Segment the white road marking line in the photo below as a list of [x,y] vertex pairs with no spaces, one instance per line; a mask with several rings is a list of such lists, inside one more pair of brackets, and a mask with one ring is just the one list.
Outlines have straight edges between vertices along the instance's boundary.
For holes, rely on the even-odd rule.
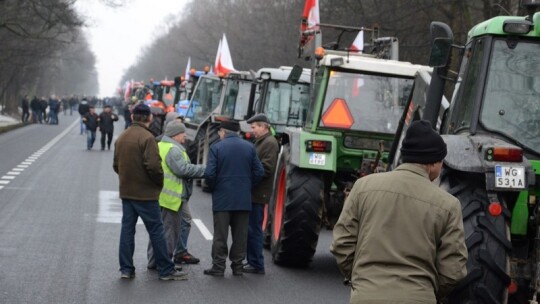
[[10,179],[10,180],[15,178],[15,176],[11,176],[5,175],[0,178],[2,179]]
[[21,172],[25,170],[22,168],[13,168],[12,171],[16,171]]
[[[98,209],[97,222],[104,223],[111,223],[120,224],[122,219],[122,203],[118,191],[99,191],[99,205]],[[137,224],[143,224],[142,220],[139,217]]]
[[29,165],[24,165],[20,164],[16,166],[19,168],[23,168],[24,169],[29,167]]
[[3,189],[4,187],[5,186],[0,186],[0,189]]
[[10,181],[6,180],[0,180],[0,184],[5,184],[6,185],[10,183]]
[[32,162],[29,162],[26,161],[21,163],[23,165],[27,165],[25,166],[29,167],[27,166],[32,164]]
[[5,174],[9,175],[18,175],[21,173],[19,172],[10,171]]
[[213,240],[213,236],[212,234],[200,219],[193,219],[193,221],[197,227],[200,231],[203,236],[206,240]]

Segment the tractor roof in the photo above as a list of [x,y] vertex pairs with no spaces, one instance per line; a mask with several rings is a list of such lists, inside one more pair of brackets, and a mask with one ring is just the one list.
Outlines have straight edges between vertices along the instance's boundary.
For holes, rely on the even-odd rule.
[[[261,79],[261,74],[265,73],[270,75],[270,79],[280,81],[287,81],[293,67],[286,66],[282,66],[278,68],[262,68],[258,70],[256,75],[257,79]],[[304,83],[310,83],[310,76],[311,70],[304,68],[301,76],[299,82]]]
[[513,33],[509,34],[503,30],[503,26],[505,22],[510,22],[514,21],[519,22],[526,22],[527,17],[515,16],[500,16],[489,19],[478,24],[473,27],[468,33],[468,40],[474,37],[485,35],[504,35],[506,36],[511,35],[515,35],[531,37],[540,37],[540,13],[535,13],[533,17],[531,30],[525,34],[517,34]]

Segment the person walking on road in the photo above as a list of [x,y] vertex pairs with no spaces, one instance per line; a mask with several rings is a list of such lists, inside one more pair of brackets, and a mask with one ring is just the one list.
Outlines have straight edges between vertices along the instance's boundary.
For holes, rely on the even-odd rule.
[[95,141],[96,135],[96,131],[99,125],[99,116],[95,113],[95,109],[93,105],[89,107],[89,112],[85,114],[82,118],[83,121],[86,127],[87,137],[87,150],[91,150]]
[[58,110],[60,105],[58,100],[54,94],[52,95],[51,95],[48,101],[49,111],[49,120],[48,118],[49,124],[58,124]]
[[243,268],[243,273],[265,274],[263,250],[263,227],[264,209],[268,203],[272,192],[273,182],[279,150],[279,145],[276,139],[271,133],[268,118],[263,114],[258,114],[247,120],[251,125],[252,132],[256,138],[255,145],[256,153],[264,168],[264,175],[262,181],[252,190],[252,209],[250,213],[246,256],[247,258],[247,263]]
[[82,135],[85,130],[85,125],[83,121],[83,116],[89,112],[89,108],[90,106],[88,102],[86,97],[83,97],[81,102],[78,107],[78,111],[81,117],[80,124],[80,135]]
[[167,252],[167,247],[163,225],[161,218],[158,200],[164,184],[164,175],[162,167],[162,163],[157,144],[148,127],[152,119],[152,115],[149,107],[143,104],[139,104],[133,110],[132,118],[134,123],[120,135],[115,144],[113,163],[113,168],[119,177],[119,189],[123,212],[119,251],[119,259],[121,278],[130,279],[135,277],[135,268],[133,262],[133,257],[135,246],[135,230],[138,218],[141,217],[147,230],[153,248],[160,280],[187,280],[187,273],[175,270],[174,264]]
[[30,104],[28,97],[28,95],[24,95],[21,105],[22,109],[22,117],[21,119],[23,123],[29,122],[28,121],[30,114],[29,112]]
[[[185,126],[179,121],[173,120],[166,125],[164,134],[158,144],[160,154],[162,161],[162,166],[164,173],[164,185],[159,198],[159,202],[161,209],[161,216],[165,231],[165,237],[169,256],[172,258],[177,245],[180,240],[182,216],[181,210],[186,203],[192,191],[186,187],[186,179],[199,178],[203,177],[205,166],[191,164],[185,149],[182,145],[186,140]],[[155,268],[155,261],[151,244],[148,245],[148,268],[151,269]]]
[[264,174],[264,170],[253,145],[238,136],[238,125],[228,121],[222,121],[218,133],[221,140],[210,147],[205,175],[206,181],[212,193],[212,202],[214,234],[212,245],[212,267],[203,271],[205,275],[224,276],[226,260],[228,253],[227,243],[229,227],[231,228],[232,242],[229,254],[233,275],[243,275],[242,268],[242,262],[245,258],[249,220],[249,214],[252,208],[251,197],[252,187],[260,182]]
[[114,131],[114,122],[118,121],[118,116],[112,112],[112,107],[106,104],[102,112],[99,116],[99,127],[101,134],[101,150],[103,151],[105,148],[106,137],[107,139],[107,149],[110,150],[110,148]]
[[330,249],[336,259],[339,269],[352,286],[350,303],[435,303],[446,297],[457,283],[466,276],[467,249],[465,244],[461,208],[458,200],[431,182],[440,175],[443,160],[447,153],[446,145],[441,136],[433,130],[428,121],[415,121],[408,127],[401,149],[403,163],[391,172],[373,174],[357,180],[346,200],[342,212],[333,230],[333,242]]
[[32,111],[32,122],[34,123],[38,123],[39,121],[40,125],[42,122],[41,107],[39,99],[38,100],[37,96],[34,96],[30,103],[30,107]]

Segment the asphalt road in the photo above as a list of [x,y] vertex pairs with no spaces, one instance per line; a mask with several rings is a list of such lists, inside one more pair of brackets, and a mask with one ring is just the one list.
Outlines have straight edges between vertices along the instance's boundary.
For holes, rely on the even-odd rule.
[[[138,276],[133,280],[121,280],[118,270],[118,244],[120,231],[121,205],[118,195],[118,179],[112,168],[112,151],[99,151],[99,135],[92,151],[86,151],[86,136],[79,134],[78,116],[59,115],[60,124],[55,126],[45,125],[29,125],[0,135],[0,303],[242,303],[348,303],[350,289],[342,285],[342,278],[328,249],[331,241],[331,231],[322,230],[317,252],[310,267],[302,269],[286,268],[273,265],[269,252],[265,252],[266,264],[266,276],[245,274],[241,277],[233,277],[229,268],[223,278],[207,277],[201,272],[211,264],[210,254],[211,242],[204,233],[204,226],[212,234],[211,196],[196,187],[190,202],[193,216],[200,221],[199,226],[193,225],[189,241],[190,252],[201,259],[201,264],[183,267],[189,274],[189,281],[168,282],[158,281],[157,272],[146,270],[146,249],[148,238],[143,225],[138,225],[134,260]],[[115,136],[123,130],[122,118],[116,125]]]

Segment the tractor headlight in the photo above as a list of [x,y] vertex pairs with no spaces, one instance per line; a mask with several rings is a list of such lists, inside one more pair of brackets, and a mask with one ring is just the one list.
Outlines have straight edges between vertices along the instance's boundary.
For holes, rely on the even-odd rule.
[[508,20],[503,23],[503,30],[505,33],[514,34],[526,34],[530,32],[533,27],[533,25],[530,21],[524,20]]

